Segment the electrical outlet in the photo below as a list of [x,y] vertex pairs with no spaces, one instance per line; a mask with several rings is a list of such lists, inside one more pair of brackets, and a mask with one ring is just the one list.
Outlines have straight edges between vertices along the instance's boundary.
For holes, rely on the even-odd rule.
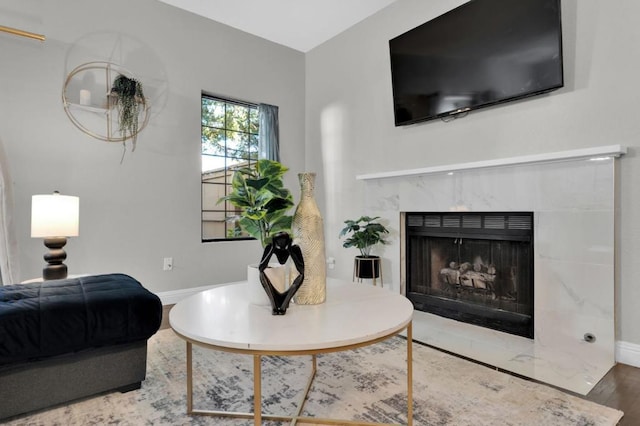
[[326,262],[329,269],[334,269],[335,267],[335,258],[331,257],[327,258]]
[[163,270],[165,271],[169,271],[173,269],[173,258],[169,257],[165,257],[164,259]]

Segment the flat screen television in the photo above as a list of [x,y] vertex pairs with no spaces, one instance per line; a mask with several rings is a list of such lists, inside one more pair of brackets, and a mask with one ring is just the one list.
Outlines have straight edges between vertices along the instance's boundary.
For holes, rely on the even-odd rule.
[[395,121],[396,127],[439,118],[450,117],[476,109],[552,91],[563,86],[563,68],[560,0],[472,0],[389,41]]

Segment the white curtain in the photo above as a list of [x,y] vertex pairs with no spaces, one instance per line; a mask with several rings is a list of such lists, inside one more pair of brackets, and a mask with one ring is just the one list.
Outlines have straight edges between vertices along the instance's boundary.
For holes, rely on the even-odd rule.
[[259,134],[259,158],[280,161],[279,146],[279,130],[278,107],[276,106],[265,104],[259,104],[259,123],[260,127]]
[[19,275],[18,260],[18,252],[13,223],[13,206],[12,185],[5,153],[1,139],[0,142],[0,274],[0,284],[6,285],[16,283]]

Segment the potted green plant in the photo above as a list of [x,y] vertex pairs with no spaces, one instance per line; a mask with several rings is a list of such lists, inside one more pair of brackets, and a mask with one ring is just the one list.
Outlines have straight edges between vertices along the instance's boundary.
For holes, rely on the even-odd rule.
[[380,276],[380,260],[379,256],[371,255],[371,249],[377,244],[386,244],[387,242],[383,237],[390,232],[378,221],[379,217],[363,216],[355,220],[347,220],[344,222],[346,226],[340,231],[340,237],[346,237],[343,246],[344,248],[355,247],[360,250],[360,256],[356,256],[355,262],[354,275],[359,278],[376,278]]
[[146,107],[146,99],[144,95],[142,83],[135,79],[121,74],[114,79],[110,92],[111,104],[117,108],[118,112],[118,125],[119,131],[125,141],[131,138],[134,150],[139,128],[139,118],[140,114]]
[[[232,180],[232,189],[230,194],[222,198],[218,202],[227,201],[241,209],[239,223],[240,227],[251,236],[259,240],[264,249],[272,240],[273,236],[279,232],[287,232],[291,235],[292,216],[286,213],[294,204],[290,191],[284,187],[283,178],[288,169],[277,161],[262,159],[256,162],[254,167],[243,167],[235,171]],[[253,303],[260,304],[270,304],[271,302],[263,288],[260,278],[259,264],[248,264],[247,273],[247,280],[249,284],[248,300]],[[276,264],[270,266],[272,274],[271,279],[278,290],[282,292],[286,291],[286,268],[276,268]]]
[[292,216],[286,213],[294,204],[290,191],[284,187],[283,176],[289,169],[277,161],[262,159],[256,162],[254,167],[244,167],[235,171],[232,180],[232,190],[230,194],[220,199],[219,202],[228,201],[233,205],[241,209],[239,224],[249,235],[259,240],[263,248],[270,243],[274,234],[282,231],[291,233]]

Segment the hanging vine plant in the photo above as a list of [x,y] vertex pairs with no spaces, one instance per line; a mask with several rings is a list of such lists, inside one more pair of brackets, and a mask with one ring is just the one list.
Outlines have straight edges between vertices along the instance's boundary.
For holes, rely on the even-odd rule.
[[110,91],[111,103],[118,109],[119,125],[119,131],[124,139],[124,143],[128,139],[132,139],[132,151],[135,150],[137,136],[139,129],[139,120],[140,112],[146,108],[146,99],[143,92],[142,83],[135,79],[119,74],[114,80]]

